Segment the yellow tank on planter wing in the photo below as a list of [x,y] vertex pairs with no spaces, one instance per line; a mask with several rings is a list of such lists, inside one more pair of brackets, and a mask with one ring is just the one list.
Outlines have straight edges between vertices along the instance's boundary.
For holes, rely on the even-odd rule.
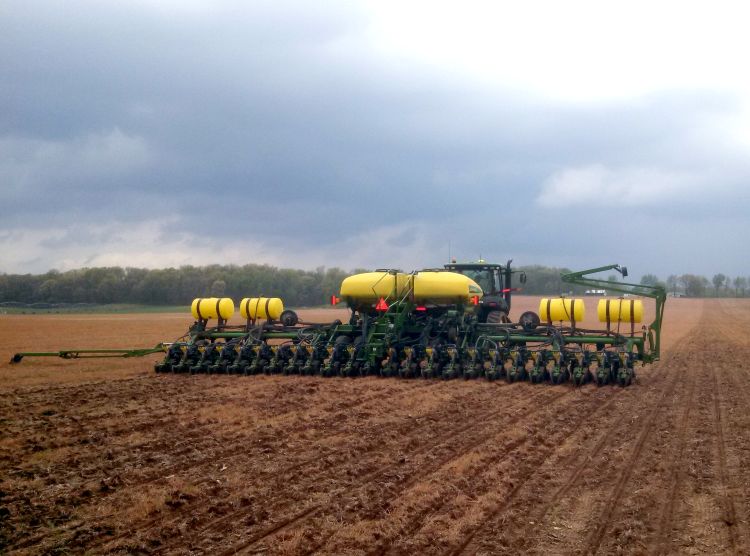
[[217,319],[228,320],[234,313],[234,301],[230,298],[197,298],[193,300],[191,307],[192,316],[197,320]]
[[597,309],[598,317],[600,322],[612,322],[641,323],[643,314],[643,304],[641,300],[611,299],[603,299],[599,301]]
[[279,298],[271,298],[262,297],[258,298],[243,298],[240,304],[240,313],[243,318],[253,320],[257,319],[278,320],[284,309],[283,301]]
[[541,298],[539,309],[540,320],[543,322],[574,321],[578,322],[583,321],[585,314],[585,305],[583,299],[565,298],[559,298],[555,299]]
[[401,273],[371,272],[354,275],[343,280],[339,295],[350,303],[374,304],[381,298],[392,300],[399,299],[409,296],[412,288],[412,279],[414,292],[413,296],[415,303],[433,303],[437,304],[458,303],[468,304],[474,296],[481,298],[483,293],[480,287],[472,280],[466,276],[458,273],[439,271],[421,271],[413,275]]

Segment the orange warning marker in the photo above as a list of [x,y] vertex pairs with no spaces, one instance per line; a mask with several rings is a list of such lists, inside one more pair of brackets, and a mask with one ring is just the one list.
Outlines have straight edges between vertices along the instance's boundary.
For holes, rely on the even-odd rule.
[[479,297],[476,295],[472,297],[471,300],[474,306],[479,304]]
[[335,305],[339,303],[342,300],[334,295],[331,295],[330,301],[331,299],[331,305]]
[[378,311],[387,311],[389,307],[383,297],[381,297],[376,305],[375,309]]

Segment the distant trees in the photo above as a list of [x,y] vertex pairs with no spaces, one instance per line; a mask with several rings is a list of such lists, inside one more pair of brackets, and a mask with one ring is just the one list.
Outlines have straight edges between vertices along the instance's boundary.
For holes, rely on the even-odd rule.
[[716,295],[718,298],[720,288],[723,287],[728,278],[722,273],[718,273],[713,276],[712,281],[714,286],[716,290]]
[[678,276],[674,275],[669,275],[666,281],[667,289],[671,293],[676,294],[679,281]]
[[116,267],[78,269],[61,273],[55,270],[39,275],[16,275],[0,274],[0,302],[13,301],[28,303],[44,302],[51,303],[125,303],[159,305],[186,305],[195,297],[228,296],[238,300],[246,296],[262,295],[283,297],[287,304],[299,306],[324,304],[331,293],[337,292],[342,279],[350,274],[341,269],[320,267],[314,271],[275,268],[267,265],[213,265],[205,267],[184,266],[179,268],[155,269],[124,268]]
[[[109,267],[79,269],[63,272],[54,270],[38,275],[0,274],[0,302],[45,303],[124,303],[158,305],[187,305],[194,297],[229,296],[239,301],[242,297],[261,295],[282,297],[289,306],[313,306],[327,303],[330,295],[337,293],[342,280],[349,274],[366,271],[362,268],[347,272],[339,268],[318,267],[314,270],[305,270],[278,268],[267,265],[250,264],[241,266],[234,265],[184,266],[178,268],[152,269]],[[650,286],[663,285],[670,293],[682,292],[691,297],[699,297],[707,294],[743,296],[750,294],[750,279],[740,276],[732,279],[719,272],[710,282],[704,277],[692,274],[670,275],[664,284],[655,274],[645,274],[639,283]],[[570,272],[567,268],[554,268],[536,265],[515,268],[527,274],[526,284],[515,283],[522,293],[533,295],[583,294],[586,288],[561,282],[560,274]],[[618,277],[612,274],[609,279],[614,284]]]
[[[744,297],[749,293],[750,278],[741,276],[735,277],[734,279],[722,273],[717,273],[712,277],[711,281],[702,276],[691,274],[684,274],[680,276],[670,275],[667,279],[665,284],[668,292],[675,294],[680,292],[692,297],[700,297],[708,294],[717,297]],[[713,290],[708,289],[713,285]]]
[[703,276],[697,276],[694,274],[684,274],[679,278],[685,288],[685,293],[691,297],[703,297],[706,293],[706,289],[709,283],[707,279]]
[[[681,293],[691,297],[699,297],[712,294],[717,297],[724,296],[744,297],[750,293],[750,278],[739,276],[733,279],[722,273],[716,273],[709,282],[705,277],[693,274],[669,275],[665,281],[661,282],[655,274],[646,274],[641,279],[641,284],[650,286],[661,285],[668,292],[674,295]],[[713,291],[709,290],[713,284]]]
[[575,286],[561,281],[560,274],[572,272],[566,268],[556,268],[537,265],[530,265],[528,266],[522,266],[515,269],[526,273],[527,281],[525,284],[516,283],[515,287],[521,288],[519,293],[531,295],[557,295],[570,292],[572,291],[577,294],[582,294],[585,288]]
[[210,295],[213,297],[223,297],[225,294],[226,286],[226,282],[223,280],[214,280],[211,286],[210,291]]
[[668,289],[668,285],[660,280],[656,275],[652,274],[645,274],[641,279],[640,284],[642,285],[654,287],[661,287],[666,290]]
[[736,277],[733,282],[735,290],[735,296],[738,297],[740,296],[745,297],[745,292],[748,286],[748,279],[745,277]]

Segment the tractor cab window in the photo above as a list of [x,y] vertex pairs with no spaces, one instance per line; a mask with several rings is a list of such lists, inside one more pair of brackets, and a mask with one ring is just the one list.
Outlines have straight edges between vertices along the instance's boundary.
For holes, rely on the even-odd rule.
[[463,271],[464,274],[476,282],[482,289],[485,294],[487,294],[498,291],[498,289],[495,278],[495,273],[489,269],[484,269],[482,270],[467,270]]

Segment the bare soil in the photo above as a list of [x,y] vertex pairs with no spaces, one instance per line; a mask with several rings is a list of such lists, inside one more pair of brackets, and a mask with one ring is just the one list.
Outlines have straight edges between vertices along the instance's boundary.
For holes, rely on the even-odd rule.
[[[145,347],[180,336],[190,322],[190,315],[0,315],[0,552],[16,553],[311,554],[750,554],[750,411],[750,301],[668,300],[662,362],[638,370],[637,382],[629,388],[466,381],[439,381],[266,376],[156,375],[151,366],[158,358],[72,361],[36,359],[12,367],[6,363],[15,351],[92,347]],[[328,321],[346,316],[342,310],[303,312],[304,319]],[[515,298],[513,314],[538,307],[538,298]],[[587,323],[594,324],[596,300],[587,300]]]

